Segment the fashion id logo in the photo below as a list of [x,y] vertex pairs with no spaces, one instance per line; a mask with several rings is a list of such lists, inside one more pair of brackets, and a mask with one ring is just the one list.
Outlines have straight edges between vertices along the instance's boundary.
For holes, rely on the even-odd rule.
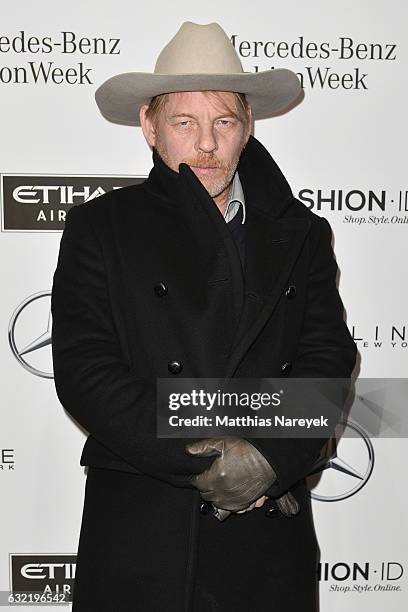
[[408,224],[408,190],[404,189],[396,190],[355,188],[349,189],[325,188],[301,188],[298,193],[298,199],[310,209],[324,214],[337,213],[343,213],[343,222],[357,227],[362,226],[382,227],[392,225]]
[[319,563],[317,573],[320,583],[327,586],[329,592],[346,594],[372,592],[402,592],[401,580],[404,574],[404,567],[400,562],[394,561],[364,561],[352,562],[339,561],[334,563],[322,562]]

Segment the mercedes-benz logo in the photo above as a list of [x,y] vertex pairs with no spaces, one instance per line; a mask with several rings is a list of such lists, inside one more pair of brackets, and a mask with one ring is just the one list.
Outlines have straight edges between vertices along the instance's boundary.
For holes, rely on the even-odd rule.
[[360,425],[348,419],[347,422],[338,424],[342,432],[339,440],[337,435],[326,444],[313,470],[307,479],[308,485],[311,490],[311,497],[317,501],[332,502],[346,499],[354,495],[366,485],[372,473],[374,465],[374,448],[368,435]]
[[[50,301],[51,291],[47,290],[31,295],[16,308],[10,319],[8,334],[11,350],[18,361],[29,373],[45,378],[53,378],[51,352],[48,348],[51,344],[51,316]],[[36,335],[32,330],[39,329],[40,333]]]

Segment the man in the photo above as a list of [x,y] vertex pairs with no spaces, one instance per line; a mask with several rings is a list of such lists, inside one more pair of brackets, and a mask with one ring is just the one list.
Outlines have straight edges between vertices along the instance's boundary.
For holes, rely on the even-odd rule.
[[156,437],[156,379],[160,377],[349,377],[354,366],[356,349],[343,320],[343,307],[335,285],[337,267],[333,257],[329,224],[296,201],[283,175],[265,148],[250,133],[252,120],[288,110],[301,95],[297,77],[287,69],[246,74],[225,32],[216,23],[203,26],[186,22],[158,57],[154,74],[128,73],[111,78],[97,90],[96,99],[103,116],[114,122],[140,126],[153,152],[154,167],[145,183],[113,191],[89,203],[70,209],[62,239],[52,294],[54,372],[57,392],[63,406],[89,432],[80,463],[89,466],[78,553],[73,612],[181,611],[315,611],[317,605],[316,570],[318,550],[305,480],[325,443],[322,439],[264,439],[224,438],[209,440],[164,439]]

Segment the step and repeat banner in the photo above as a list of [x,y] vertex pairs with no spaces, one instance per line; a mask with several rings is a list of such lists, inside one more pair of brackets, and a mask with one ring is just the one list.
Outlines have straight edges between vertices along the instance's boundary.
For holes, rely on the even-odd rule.
[[[407,286],[408,182],[405,174],[407,133],[406,104],[408,86],[405,74],[408,58],[405,27],[408,17],[408,6],[401,0],[283,2],[254,0],[250,3],[208,1],[199,7],[183,0],[145,5],[128,0],[67,2],[40,0],[33,4],[26,0],[6,6],[0,22],[0,132],[1,218],[0,251],[2,274],[0,313],[2,329],[1,358],[0,485],[0,589],[6,610],[8,590],[70,593],[72,589],[86,475],[78,462],[86,435],[62,409],[54,389],[51,353],[50,293],[66,211],[110,190],[143,180],[151,166],[151,154],[139,129],[111,124],[100,115],[93,97],[98,86],[112,75],[128,71],[152,72],[158,53],[186,19],[199,23],[219,22],[231,38],[246,72],[288,67],[297,73],[304,89],[304,101],[286,115],[255,123],[255,136],[268,148],[287,178],[296,196],[316,214],[326,217],[333,228],[335,252],[340,270],[339,283],[349,326],[360,352],[356,374],[368,378],[404,378],[408,376],[408,290]],[[370,438],[363,428],[356,428],[356,435],[336,442],[317,468],[318,478],[310,482],[316,529],[321,552],[319,571],[321,612],[395,612],[408,609],[408,531],[406,479],[406,438]],[[37,609],[58,609],[38,602]]]

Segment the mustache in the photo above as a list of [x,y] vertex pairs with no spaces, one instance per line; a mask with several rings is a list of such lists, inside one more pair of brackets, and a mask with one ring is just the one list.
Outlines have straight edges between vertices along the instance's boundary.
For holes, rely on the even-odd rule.
[[182,163],[186,163],[187,165],[196,167],[201,168],[221,168],[226,169],[227,165],[220,160],[216,157],[212,155],[212,156],[199,155],[193,158],[187,158],[182,160]]

